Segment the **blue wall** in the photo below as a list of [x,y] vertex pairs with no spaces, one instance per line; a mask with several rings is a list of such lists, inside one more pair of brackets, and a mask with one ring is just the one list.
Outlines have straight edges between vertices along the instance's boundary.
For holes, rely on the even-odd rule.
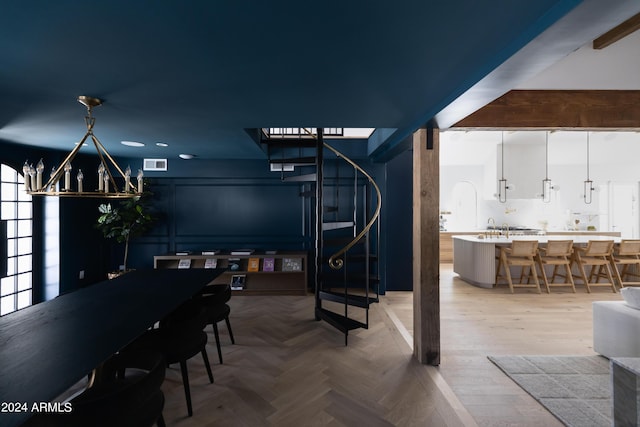
[[[313,200],[299,195],[308,185],[281,181],[279,173],[270,172],[267,160],[169,160],[169,171],[145,173],[145,179],[154,195],[152,208],[161,214],[161,219],[150,233],[131,243],[128,266],[140,269],[153,267],[153,256],[180,250],[227,249],[250,247],[257,249],[298,250],[312,250],[314,246],[313,235]],[[384,200],[381,221],[380,273],[383,289],[411,289],[411,156],[408,152],[387,164],[372,164],[366,158],[366,153],[357,160],[380,185]],[[99,205],[103,199],[60,199],[60,280],[62,293],[103,280],[107,272],[117,268],[122,263],[123,245],[105,240],[95,228]],[[26,157],[36,159],[43,155],[43,150],[31,151],[26,147],[0,143],[1,160],[20,169]],[[90,177],[97,165],[96,158],[79,156],[73,169],[81,168]],[[336,160],[328,158],[325,168],[328,174],[338,170],[341,177],[347,177],[349,167],[337,167]],[[116,159],[123,168],[129,164],[134,172],[141,167],[141,159]],[[34,221],[42,223],[41,201],[34,197]],[[65,153],[45,153],[48,163],[58,162]],[[43,288],[41,273],[37,272],[34,287]],[[34,245],[34,251],[42,252],[42,245]],[[358,158],[359,152],[352,148],[350,154]],[[84,271],[85,279],[79,279],[79,271]],[[92,179],[85,178],[86,186]],[[346,193],[341,191],[340,197],[344,198]]]

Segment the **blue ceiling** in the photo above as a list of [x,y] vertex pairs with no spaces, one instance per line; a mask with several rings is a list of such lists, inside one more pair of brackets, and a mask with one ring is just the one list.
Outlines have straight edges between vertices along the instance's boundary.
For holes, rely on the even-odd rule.
[[[391,129],[371,152],[391,152],[404,138],[447,108],[453,101],[493,75],[494,70],[546,30],[582,9],[589,8],[591,19],[610,16],[604,25],[615,25],[638,11],[637,0],[547,0],[525,1],[502,0],[398,1],[267,1],[261,0],[193,1],[154,1],[4,0],[0,14],[0,140],[69,151],[84,133],[84,107],[75,101],[79,94],[102,98],[105,104],[93,110],[96,118],[95,134],[113,155],[132,157],[172,157],[180,153],[193,153],[202,158],[265,158],[264,152],[244,129],[267,127],[367,127]],[[477,102],[446,120],[460,119],[508,90],[512,81],[494,79]],[[556,58],[567,54],[586,40],[574,40],[572,45],[552,53]],[[146,142],[144,149],[120,146],[121,139]],[[165,149],[154,146],[156,141],[170,144]]]

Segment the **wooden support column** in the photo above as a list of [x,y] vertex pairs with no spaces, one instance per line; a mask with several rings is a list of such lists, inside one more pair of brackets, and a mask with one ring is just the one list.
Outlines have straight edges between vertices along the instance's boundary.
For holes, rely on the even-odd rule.
[[439,287],[439,129],[420,129],[413,134],[413,298],[414,320],[414,354],[420,363],[436,366],[440,364],[440,310]]

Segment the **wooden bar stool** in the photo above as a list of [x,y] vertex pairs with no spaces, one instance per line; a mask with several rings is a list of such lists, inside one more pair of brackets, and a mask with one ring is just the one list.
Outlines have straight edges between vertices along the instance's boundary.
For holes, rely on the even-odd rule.
[[[549,294],[551,286],[560,287],[570,286],[573,292],[576,292],[571,270],[571,256],[573,252],[573,240],[549,240],[545,247],[540,247],[537,259],[541,272],[544,284]],[[545,265],[553,265],[553,270],[551,280],[548,280],[545,269]],[[565,278],[564,282],[560,283],[555,282],[556,276]],[[560,274],[558,270],[560,266],[564,266],[564,274]]]
[[[640,255],[640,240],[622,240],[619,245],[615,245],[612,257],[612,267],[617,280],[620,287],[631,286],[636,286],[640,285]],[[637,281],[624,281],[628,276],[635,277]],[[619,270],[619,265],[622,265],[622,271]]]
[[[586,248],[575,246],[573,260],[578,265],[579,276],[575,276],[582,280],[588,292],[591,293],[591,286],[610,286],[613,292],[616,292],[615,284],[610,267],[612,262],[612,253],[614,242],[613,240],[589,240],[587,244]],[[585,266],[590,266],[588,279],[585,270]],[[609,282],[600,282],[600,278],[606,278]]]
[[[501,277],[506,279],[512,294],[515,287],[532,288],[536,288],[538,293],[541,293],[539,282],[536,270],[536,258],[538,250],[538,240],[514,240],[510,247],[500,247],[500,260],[496,277],[496,285]],[[510,266],[520,266],[521,270],[518,283],[514,284],[512,278],[510,270]],[[527,279],[527,283],[523,283],[523,278],[525,275],[525,268],[528,268]],[[500,275],[500,269],[504,269],[505,275]],[[531,276],[535,282],[533,284],[529,283]]]

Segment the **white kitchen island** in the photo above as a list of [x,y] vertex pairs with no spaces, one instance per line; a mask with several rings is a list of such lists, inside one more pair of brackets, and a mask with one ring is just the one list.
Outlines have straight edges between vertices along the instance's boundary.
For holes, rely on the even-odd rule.
[[585,232],[578,234],[557,233],[542,235],[511,236],[507,238],[503,236],[488,237],[481,233],[476,235],[453,235],[453,271],[458,274],[460,278],[473,285],[485,288],[491,288],[495,286],[498,250],[500,246],[509,246],[513,240],[537,240],[540,246],[545,246],[548,240],[573,240],[574,244],[586,245],[589,240],[609,240],[620,241],[619,233],[610,233],[603,235],[604,233]]

